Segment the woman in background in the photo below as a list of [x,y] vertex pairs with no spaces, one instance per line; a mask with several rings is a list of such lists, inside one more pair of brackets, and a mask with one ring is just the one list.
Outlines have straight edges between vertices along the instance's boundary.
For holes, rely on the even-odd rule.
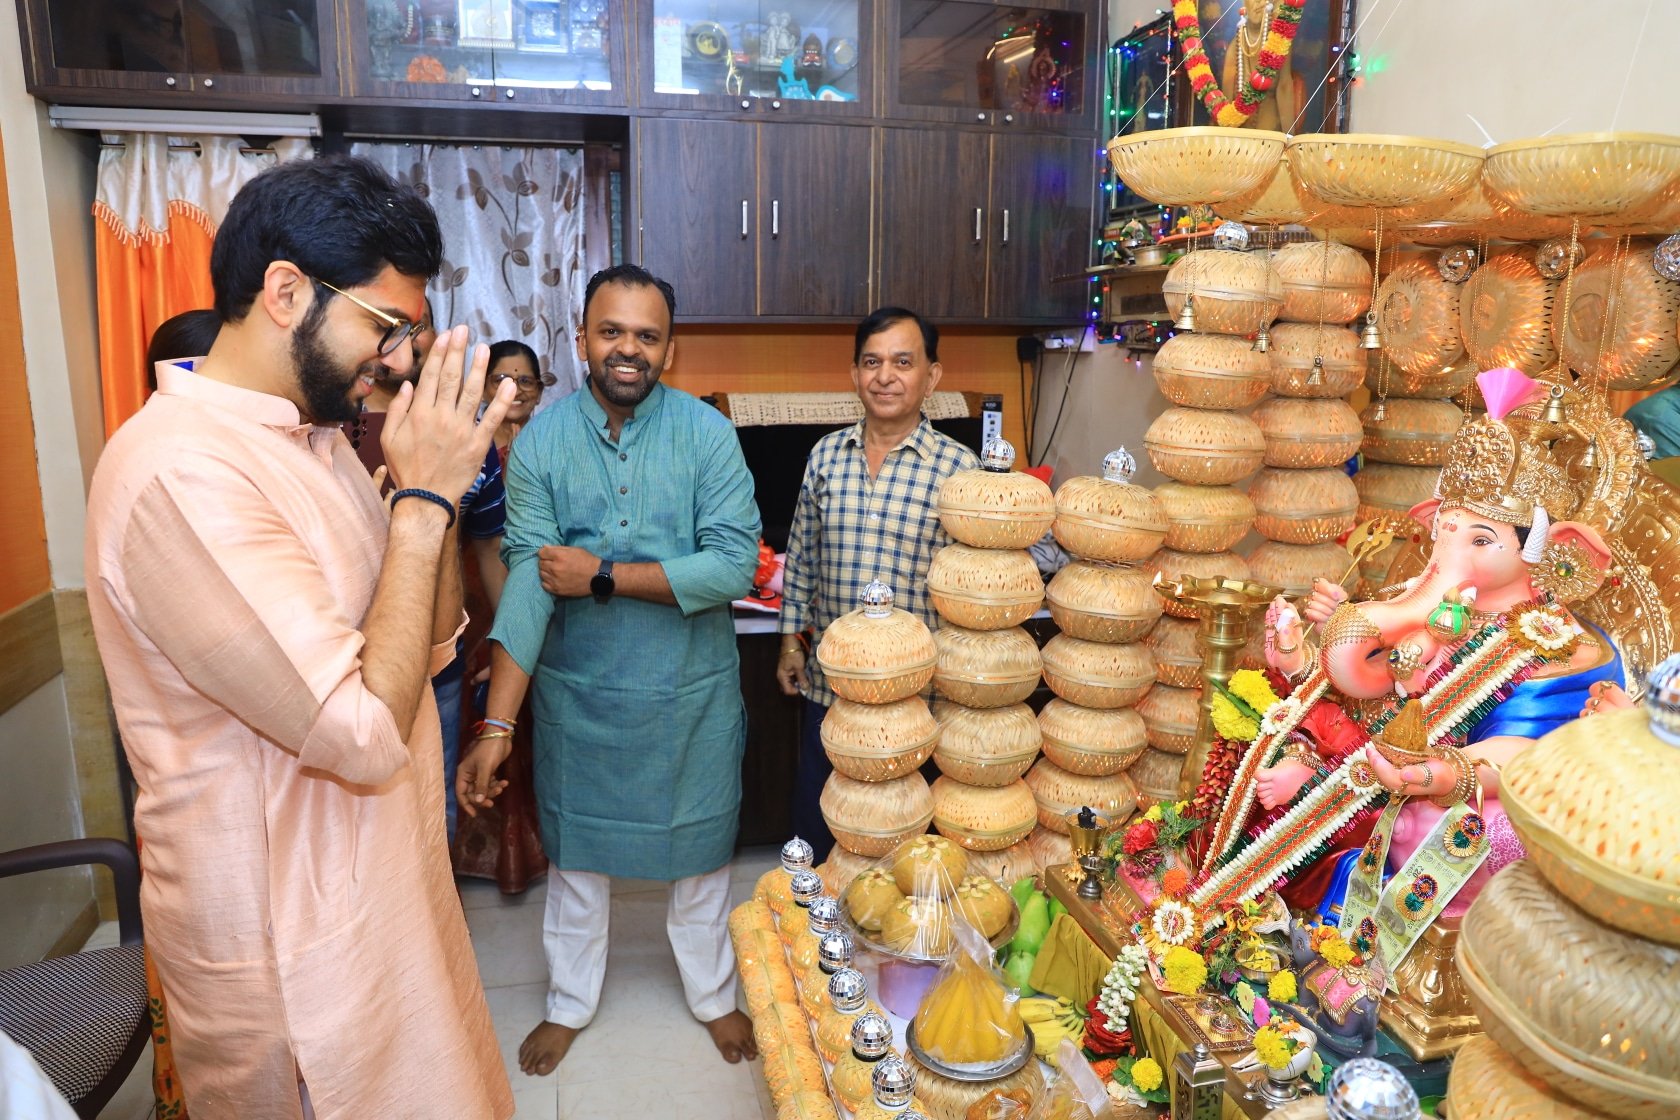
[[513,379],[517,389],[515,399],[495,436],[494,443],[505,469],[509,447],[523,425],[528,422],[541,398],[544,389],[556,383],[557,379],[552,373],[542,372],[537,354],[528,344],[512,339],[496,342],[490,346],[490,364],[485,383],[485,403],[490,400],[503,380]]

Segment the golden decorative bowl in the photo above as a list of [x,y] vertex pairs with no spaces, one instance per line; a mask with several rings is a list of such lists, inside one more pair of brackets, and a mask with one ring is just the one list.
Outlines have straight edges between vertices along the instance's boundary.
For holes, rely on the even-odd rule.
[[1153,658],[1148,648],[1140,643],[1115,644],[1088,641],[1058,633],[1042,650],[1044,680],[1055,694],[1073,703],[1092,708],[1118,708],[1135,704],[1156,680]]
[[926,831],[933,815],[933,799],[925,778],[918,772],[880,782],[862,782],[837,772],[829,775],[819,800],[820,812],[839,845],[858,855],[876,857],[885,856],[902,842]]
[[940,486],[937,499],[940,524],[955,540],[975,547],[994,549],[1024,549],[1037,542],[1049,528],[1055,513],[1055,503],[1049,486],[1035,476],[1016,471],[997,471],[980,468],[953,473]]
[[1056,491],[1057,515],[1051,529],[1056,540],[1068,552],[1083,559],[1113,563],[1138,562],[1154,553],[1164,538],[1169,524],[1158,500],[1149,489],[1133,484],[1094,476],[1080,476],[1064,481]]
[[[1143,565],[1154,576],[1158,574],[1167,583],[1209,578],[1227,578],[1241,581],[1249,579],[1250,569],[1246,559],[1234,552],[1210,553],[1191,553],[1163,547]],[[1192,605],[1163,596],[1163,609],[1168,614],[1183,618],[1197,618],[1196,610]]]
[[1183,310],[1187,300],[1193,298],[1197,333],[1250,336],[1276,319],[1284,298],[1283,282],[1262,254],[1218,249],[1203,249],[1187,253],[1171,266],[1162,285],[1162,294],[1170,315],[1176,318]]
[[1254,129],[1198,126],[1154,130],[1115,137],[1106,147],[1113,170],[1135,194],[1163,206],[1187,206],[1225,202],[1263,189],[1279,171],[1286,138],[1282,133]]
[[942,618],[970,630],[995,630],[1018,626],[1042,606],[1044,583],[1031,556],[1024,550],[999,550],[978,548],[955,542],[936,552],[927,576],[928,593],[935,609]]
[[1253,420],[1262,431],[1264,442],[1263,461],[1266,466],[1297,469],[1326,468],[1344,463],[1358,453],[1364,434],[1358,415],[1345,401],[1338,399],[1310,399],[1277,397],[1267,400],[1252,413]]
[[985,787],[966,785],[946,775],[935,780],[932,789],[934,804],[932,823],[940,834],[971,851],[994,851],[1009,847],[1025,838],[1031,832],[1036,815],[1032,793],[1025,780],[1017,780],[1003,786]]
[[882,781],[915,771],[933,752],[940,736],[939,726],[920,695],[885,704],[862,704],[840,698],[834,702],[821,724],[820,735],[823,748],[835,770],[861,781]]
[[831,688],[841,697],[861,703],[882,704],[912,696],[924,689],[933,675],[937,652],[931,633],[921,620],[896,607],[881,617],[872,617],[864,607],[838,617],[824,632],[815,654]]
[[1680,177],[1680,137],[1640,133],[1600,132],[1551,136],[1496,145],[1487,152],[1484,180],[1492,193],[1515,210],[1546,216],[1589,219],[1611,218],[1624,222],[1661,210],[1672,199]]
[[1280,157],[1278,172],[1262,187],[1226,201],[1213,204],[1214,212],[1221,218],[1260,225],[1306,224],[1314,220],[1322,207],[1302,193],[1288,170],[1286,159]]
[[1567,287],[1569,304],[1551,318],[1552,335],[1562,362],[1574,371],[1608,378],[1609,389],[1649,389],[1672,376],[1680,359],[1680,339],[1676,338],[1675,321],[1680,309],[1680,283],[1660,277],[1650,265],[1651,241],[1635,241],[1619,254],[1614,245],[1606,245],[1588,254]]

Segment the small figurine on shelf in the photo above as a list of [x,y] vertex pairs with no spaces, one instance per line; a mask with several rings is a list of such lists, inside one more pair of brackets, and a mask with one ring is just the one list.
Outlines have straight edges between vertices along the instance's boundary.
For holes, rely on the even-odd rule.
[[798,30],[793,24],[791,14],[785,11],[769,12],[768,22],[760,41],[759,64],[768,68],[777,68],[800,49]]
[[798,64],[801,69],[821,68],[823,64],[823,50],[822,43],[818,36],[813,33],[806,36],[802,45]]

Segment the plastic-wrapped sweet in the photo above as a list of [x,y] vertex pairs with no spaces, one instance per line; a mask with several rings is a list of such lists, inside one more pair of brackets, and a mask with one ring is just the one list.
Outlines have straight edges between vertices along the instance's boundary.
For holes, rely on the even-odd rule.
[[968,857],[963,849],[942,836],[925,834],[900,844],[892,856],[892,877],[899,891],[905,896],[948,896],[967,873]]
[[880,933],[883,943],[895,951],[925,958],[943,957],[949,952],[952,941],[951,911],[948,903],[935,897],[924,898],[906,898],[891,909],[883,920]]
[[992,948],[970,925],[958,925],[959,945],[942,967],[939,977],[922,1001],[914,1020],[915,1040],[921,1051],[937,1062],[957,1070],[980,1070],[1002,1064],[1027,1044],[1026,1031],[1013,994],[992,966]]
[[853,923],[863,930],[879,931],[885,918],[905,897],[889,871],[879,868],[870,868],[857,875],[846,890],[845,902]]
[[969,875],[958,883],[952,903],[959,915],[975,927],[989,940],[997,935],[1008,923],[1013,911],[1012,900],[996,881],[981,875]]

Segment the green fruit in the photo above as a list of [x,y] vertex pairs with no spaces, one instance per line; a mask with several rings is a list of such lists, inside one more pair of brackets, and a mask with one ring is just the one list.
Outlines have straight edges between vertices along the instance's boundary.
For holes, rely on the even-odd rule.
[[1068,912],[1066,907],[1059,899],[1051,898],[1049,902],[1050,921],[1053,923],[1057,917]]
[[1018,989],[1023,997],[1033,995],[1034,991],[1028,983],[1035,961],[1036,954],[1032,952],[1017,952],[1012,954],[1007,965],[1003,968],[1003,975],[1010,986]]
[[1028,900],[1035,892],[1034,876],[1028,875],[1020,878],[1011,886],[1010,892],[1018,908],[1024,908]]
[[1050,927],[1049,901],[1041,894],[1034,894],[1022,907],[1018,929],[1010,943],[1012,953],[1024,952],[1036,955]]

